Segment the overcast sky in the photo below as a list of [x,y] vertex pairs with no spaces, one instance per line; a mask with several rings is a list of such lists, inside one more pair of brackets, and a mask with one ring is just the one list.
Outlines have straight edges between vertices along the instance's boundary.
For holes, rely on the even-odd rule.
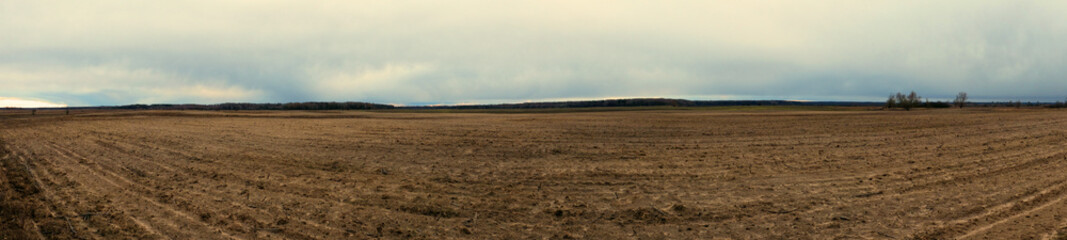
[[637,97],[711,99],[882,100],[892,92],[914,90],[927,97],[947,99],[963,90],[976,99],[1062,101],[1067,93],[1067,1],[986,0],[798,1],[548,1],[367,1],[179,0],[157,1],[100,0],[83,1],[5,0],[0,1],[0,99],[40,101],[77,106],[155,103],[285,102],[304,101],[360,101],[414,105]]

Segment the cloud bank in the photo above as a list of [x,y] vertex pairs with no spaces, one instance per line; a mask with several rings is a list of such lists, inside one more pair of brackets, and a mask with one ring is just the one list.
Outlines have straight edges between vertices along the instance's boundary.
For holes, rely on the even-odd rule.
[[60,104],[37,100],[32,100],[13,98],[0,98],[0,108],[58,108],[67,107],[67,104]]
[[0,96],[51,100],[76,105],[102,105],[150,103],[284,102],[297,101],[363,101],[406,104],[513,102],[527,100],[620,97],[680,97],[696,99],[743,99],[880,100],[891,92],[915,90],[928,97],[946,98],[965,90],[976,100],[1062,100],[1067,94],[1067,44],[1067,3],[1054,1],[989,1],[985,0],[905,1],[475,1],[218,1],[192,0],[153,2],[105,0],[85,2],[11,0],[0,3]]

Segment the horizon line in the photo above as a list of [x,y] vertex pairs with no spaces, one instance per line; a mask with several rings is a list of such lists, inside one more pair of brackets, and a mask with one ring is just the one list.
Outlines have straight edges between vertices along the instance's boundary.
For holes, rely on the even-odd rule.
[[[388,106],[398,108],[436,108],[493,106],[550,103],[589,102],[620,100],[666,100],[700,102],[786,102],[809,103],[849,103],[872,104],[884,103],[884,101],[844,100],[817,100],[795,99],[721,99],[710,100],[678,98],[649,97],[637,97],[633,98],[611,98],[560,100],[551,100],[539,101],[529,100],[518,102],[470,103],[434,104],[424,104],[412,105],[393,103],[382,103],[359,101],[308,101],[286,102],[228,102],[201,104],[199,103],[137,103],[121,105],[64,106],[62,107],[30,107],[0,106],[0,109],[25,109],[29,110],[36,109],[68,109],[91,108],[109,108],[135,106],[216,106],[230,104],[254,104],[258,105],[277,104],[322,103],[361,103]],[[1032,101],[1010,100],[1005,101],[989,100],[981,101],[966,101],[972,104],[987,104],[1021,102],[1029,104],[1049,104],[1060,103],[1056,101]],[[932,102],[947,102],[942,100],[936,100]]]

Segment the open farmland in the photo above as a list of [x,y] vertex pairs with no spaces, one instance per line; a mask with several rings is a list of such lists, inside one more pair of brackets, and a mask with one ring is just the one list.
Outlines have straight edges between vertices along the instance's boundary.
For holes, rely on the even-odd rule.
[[313,239],[414,238],[521,238],[759,239],[774,238],[805,239],[865,238],[882,239],[932,238],[997,239],[1026,237],[1063,239],[1067,234],[1067,110],[951,110],[925,111],[638,111],[522,114],[383,112],[190,112],[165,111],[77,113],[73,115],[0,112],[2,238]]

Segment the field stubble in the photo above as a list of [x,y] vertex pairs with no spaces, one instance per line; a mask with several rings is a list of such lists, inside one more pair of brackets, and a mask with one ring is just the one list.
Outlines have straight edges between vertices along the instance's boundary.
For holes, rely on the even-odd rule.
[[762,112],[648,111],[523,114],[325,112],[97,112],[70,116],[4,117],[0,133],[3,176],[2,238],[310,239],[387,238],[770,238],[815,239],[848,238],[920,239],[1033,237],[1062,238],[1067,226],[1067,112],[1044,110],[994,111],[941,110],[908,112],[855,112],[779,111]]

